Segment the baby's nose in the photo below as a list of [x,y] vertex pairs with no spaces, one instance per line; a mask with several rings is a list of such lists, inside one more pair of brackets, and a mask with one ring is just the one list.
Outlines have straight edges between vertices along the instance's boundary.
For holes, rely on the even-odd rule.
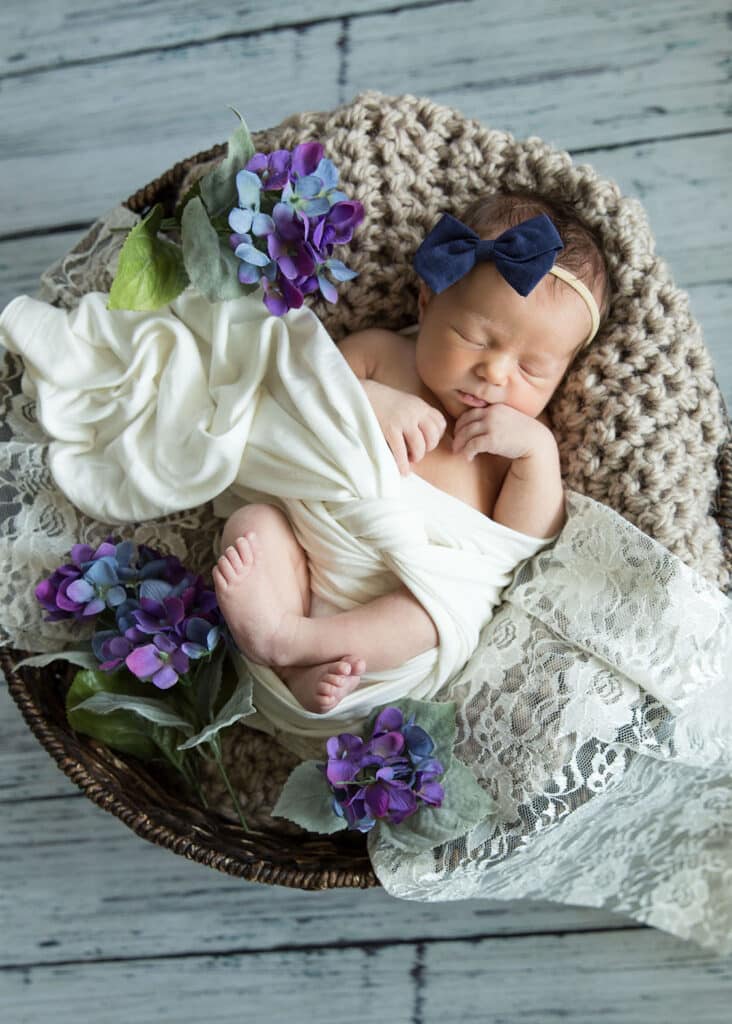
[[477,368],[477,372],[480,377],[487,382],[495,386],[503,386],[507,381],[510,370],[510,359],[508,356],[495,353],[491,354],[487,353],[480,363]]

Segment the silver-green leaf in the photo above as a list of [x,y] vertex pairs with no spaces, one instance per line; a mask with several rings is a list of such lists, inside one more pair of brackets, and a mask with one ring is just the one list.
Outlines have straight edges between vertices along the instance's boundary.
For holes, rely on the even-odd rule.
[[237,204],[236,175],[246,164],[255,152],[255,148],[245,121],[239,112],[232,108],[241,123],[228,140],[226,157],[202,178],[200,184],[200,193],[211,217],[226,213]]
[[129,711],[143,718],[162,726],[177,728],[186,733],[190,733],[192,729],[190,723],[173,712],[169,711],[161,701],[151,698],[144,698],[108,692],[98,692],[75,706],[76,711],[87,710],[103,716],[119,710]]
[[321,834],[331,834],[347,827],[347,822],[333,811],[333,793],[324,776],[318,768],[316,761],[306,761],[296,766],[289,776],[271,815],[275,817],[287,818],[309,831]]
[[218,732],[253,713],[255,709],[252,703],[252,692],[253,688],[251,677],[242,676],[239,680],[233,694],[219,711],[214,720],[208,724],[197,734],[189,738],[177,748],[181,750],[185,750],[201,744],[211,740]]
[[47,653],[30,656],[17,664],[16,668],[27,666],[44,667],[56,660],[63,660],[86,669],[94,670],[99,668],[99,662],[91,651],[62,650],[57,652]]
[[433,848],[465,834],[495,812],[496,806],[491,796],[483,790],[468,767],[454,757],[450,769],[440,780],[445,792],[445,798],[442,806],[438,808],[424,805],[413,815],[398,825],[390,824],[382,820],[378,823],[379,839],[384,839],[397,848],[406,852],[419,852]]
[[182,235],[183,257],[188,275],[193,286],[212,302],[242,297],[243,290],[238,280],[239,261],[226,242],[222,241],[210,220],[200,195],[187,202],[182,215]]

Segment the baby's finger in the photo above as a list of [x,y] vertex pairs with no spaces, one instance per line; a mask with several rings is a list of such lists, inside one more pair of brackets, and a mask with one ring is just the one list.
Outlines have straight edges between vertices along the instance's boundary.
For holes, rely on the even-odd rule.
[[405,435],[409,447],[410,461],[414,463],[421,461],[426,453],[426,448],[425,439],[421,432],[418,428],[413,428],[409,433]]
[[400,474],[404,476],[408,475],[410,471],[409,466],[409,458],[403,436],[401,433],[388,439],[388,443],[397,464]]
[[433,450],[439,443],[446,429],[446,420],[438,413],[436,417],[429,417],[422,425],[422,432],[427,442],[427,450]]
[[469,441],[474,437],[481,435],[485,433],[485,428],[480,421],[475,421],[471,422],[464,422],[457,426],[454,432],[452,448],[453,452],[457,452],[466,447]]

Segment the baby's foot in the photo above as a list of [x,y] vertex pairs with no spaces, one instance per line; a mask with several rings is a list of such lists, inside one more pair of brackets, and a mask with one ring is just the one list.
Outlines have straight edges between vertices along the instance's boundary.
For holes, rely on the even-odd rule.
[[345,655],[340,661],[312,666],[292,666],[280,669],[279,674],[298,701],[306,710],[317,713],[323,713],[331,710],[349,693],[359,686],[361,674],[365,671],[365,660]]
[[271,666],[288,664],[292,659],[292,647],[298,618],[292,613],[284,613],[267,562],[266,556],[254,532],[249,532],[224,551],[213,570],[213,580],[219,606],[239,649],[255,663]]

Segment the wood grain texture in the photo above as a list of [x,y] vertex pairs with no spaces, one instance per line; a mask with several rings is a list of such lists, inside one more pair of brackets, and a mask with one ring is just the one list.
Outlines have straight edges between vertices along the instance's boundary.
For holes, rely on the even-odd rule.
[[724,2],[675,0],[663,5],[625,0],[611,4],[572,2],[551,4],[538,0],[513,5],[508,17],[504,5],[468,0],[416,13],[408,10],[363,19],[349,37],[346,81],[354,92],[377,82],[384,93],[400,92],[406,79],[410,92],[433,96],[488,125],[505,129],[520,137],[534,135],[572,150],[730,128],[729,59],[730,30]]
[[608,1024],[658,1024],[662,1021],[694,1019],[695,1024],[722,1024],[732,996],[732,966],[706,967],[702,958],[651,932],[624,933],[620,944],[609,946],[606,934],[551,936],[518,936],[509,940],[487,938],[471,941],[359,944],[301,950],[282,949],[271,953],[244,953],[236,947],[211,956],[158,957],[16,968],[4,971],[5,1007],[16,1024],[37,1024],[39,1018],[61,1024],[76,1024],[93,1007],[103,1007],[103,1024],[126,1024],[131,1019],[142,1022],[180,1022],[182,1006],[187,1020],[214,1020],[220,1024],[262,1019],[275,1022],[310,1022],[330,1017],[338,1000],[368,1007],[378,1005],[379,1020],[433,1024],[458,1021],[462,1024],[542,1024],[555,1019],[584,1024],[599,1017]]
[[[31,0],[23,6],[24,17],[19,19],[17,3],[6,4],[0,12],[0,78],[14,76],[74,63],[88,63],[144,51],[153,52],[195,45],[206,45],[213,40],[251,37],[290,28],[304,30],[320,22],[364,17],[394,9],[394,0],[298,0],[297,5],[276,6],[266,0],[250,0],[245,4],[209,0],[205,6],[197,0],[130,0],[123,4],[107,0],[77,0],[73,2],[50,2],[46,0]],[[400,9],[412,8],[416,11],[435,4],[437,0],[399,0]],[[131,25],[139,25],[139,33],[131,34]]]
[[[3,212],[2,236],[90,221],[184,157],[226,139],[238,123],[227,105],[240,108],[252,130],[274,124],[299,109],[325,109],[332,106],[337,88],[339,23],[330,21],[303,32],[289,28],[258,37],[216,41],[205,47],[195,46],[80,66],[65,66],[1,83],[5,141],[0,158],[0,208]],[[248,82],[262,83],[257,89],[246,88]],[[288,75],[272,71],[287,67]]]

